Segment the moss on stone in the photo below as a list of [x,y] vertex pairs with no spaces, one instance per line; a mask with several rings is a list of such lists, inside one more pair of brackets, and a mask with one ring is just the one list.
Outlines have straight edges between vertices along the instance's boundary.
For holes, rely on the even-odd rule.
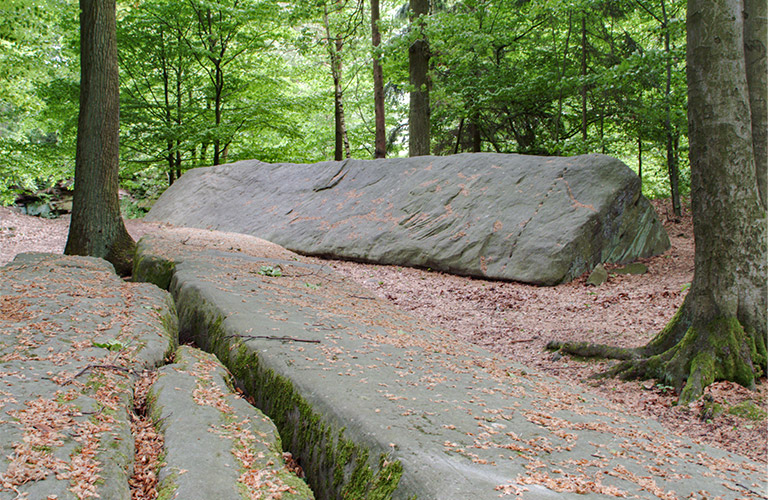
[[756,405],[753,401],[747,400],[730,407],[727,411],[728,414],[754,421],[761,421],[768,417],[768,413]]
[[168,290],[176,265],[175,261],[169,259],[165,259],[155,255],[151,252],[145,251],[145,248],[148,244],[143,238],[136,246],[135,253],[133,257],[133,263],[132,280],[138,282],[147,282],[152,283],[164,290]]
[[190,312],[197,331],[191,332],[196,341],[218,356],[231,372],[241,387],[254,398],[258,407],[271,418],[287,448],[303,459],[306,474],[318,496],[353,498],[362,500],[390,498],[398,485],[402,474],[402,465],[397,461],[381,461],[378,470],[374,471],[369,462],[370,450],[347,439],[343,428],[335,431],[330,423],[326,422],[296,390],[290,380],[263,366],[257,354],[242,343],[234,344],[226,336],[223,316],[206,318],[201,312]]
[[372,486],[369,495],[366,497],[370,500],[385,500],[391,498],[403,474],[403,468],[401,462],[393,460],[386,454],[381,454],[379,461],[379,471],[372,482]]
[[[203,303],[195,303],[201,299],[188,297],[184,304],[175,304],[178,317],[178,330],[185,340],[194,340],[199,347],[216,355],[230,371],[240,387],[256,400],[256,405],[270,417],[279,431],[282,442],[304,462],[308,478],[319,497],[382,500],[390,497],[397,488],[403,472],[401,462],[392,460],[382,454],[375,472],[369,460],[370,450],[347,439],[343,428],[336,430],[299,394],[290,380],[263,366],[257,354],[249,350],[245,344],[227,339],[223,317]],[[168,289],[176,266],[173,261],[137,251],[134,269],[134,279],[153,283],[161,288]],[[172,480],[164,491],[175,491]]]
[[171,500],[174,496],[178,488],[176,481],[178,474],[175,472],[169,475],[160,482],[157,489],[157,500]]

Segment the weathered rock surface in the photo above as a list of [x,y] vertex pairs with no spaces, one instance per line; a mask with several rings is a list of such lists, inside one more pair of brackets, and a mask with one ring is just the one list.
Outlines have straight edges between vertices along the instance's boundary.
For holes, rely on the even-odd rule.
[[[170,294],[149,283],[125,283],[108,263],[100,259],[44,254],[22,254],[0,270],[0,500],[101,498],[112,500],[131,499],[129,483],[135,461],[131,421],[135,375],[162,366],[177,346],[177,316]],[[308,499],[313,497],[305,483],[285,470],[277,432],[263,414],[234,395],[225,382],[225,370],[212,356],[184,346],[176,355],[177,363],[163,367],[154,388],[153,415],[165,430],[166,465],[159,473],[164,480],[160,498],[194,500],[249,498],[247,492],[260,492],[264,498]]]
[[602,262],[618,263],[658,254],[669,248],[669,240],[649,202],[641,195],[639,178],[619,160],[600,154],[566,158],[476,153],[442,157],[332,162],[303,165],[291,164],[268,164],[254,161],[190,170],[163,194],[147,216],[147,220],[163,221],[178,225],[244,233],[267,239],[299,253],[400,265],[428,267],[452,273],[551,285],[571,280]]
[[106,499],[131,499],[128,480],[132,472],[134,453],[129,414],[132,409],[133,383],[131,372],[158,367],[176,344],[176,315],[170,296],[153,285],[122,282],[109,263],[99,259],[41,254],[22,254],[0,271],[0,499],[72,499],[99,496]]
[[280,498],[284,500],[314,499],[313,495],[305,483],[285,468],[279,434],[271,421],[233,391],[229,374],[215,356],[187,346],[180,346],[175,355],[174,363],[161,368],[158,379],[151,388],[151,411],[154,418],[161,422],[166,451],[159,477],[166,498],[193,500],[259,498]]
[[551,379],[509,362],[422,323],[337,274],[284,252],[274,258],[274,245],[242,235],[238,244],[231,235],[201,231],[195,239],[181,232],[145,236],[138,245],[134,278],[169,284],[179,312],[180,335],[215,353],[277,425],[284,443],[301,462],[318,499],[496,499],[507,494],[525,499],[630,497],[635,498],[756,498],[768,485],[760,464],[668,433],[653,421],[637,418],[561,380]]

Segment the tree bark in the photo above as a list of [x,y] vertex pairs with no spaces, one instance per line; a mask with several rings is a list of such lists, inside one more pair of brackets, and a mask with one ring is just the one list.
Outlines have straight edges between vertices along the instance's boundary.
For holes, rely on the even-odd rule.
[[671,50],[669,21],[667,13],[665,0],[661,0],[662,20],[662,30],[664,31],[665,67],[666,74],[665,91],[665,123],[666,149],[668,173],[670,181],[670,188],[674,215],[679,218],[682,214],[679,190],[679,176],[678,159],[675,134],[672,129],[671,116],[671,111],[672,107],[671,100],[672,60]]
[[379,0],[371,0],[371,25],[373,56],[373,74],[374,96],[375,128],[374,158],[386,158],[386,131],[383,72],[379,57],[378,50],[381,43],[381,36],[379,28],[380,12]]
[[581,115],[582,151],[584,153],[589,153],[588,140],[588,110],[587,102],[588,89],[586,79],[588,70],[587,59],[587,45],[586,12],[583,11],[581,21],[581,74],[583,81],[581,88]]
[[[622,355],[626,360],[607,373],[624,377],[655,377],[681,390],[680,401],[686,403],[700,396],[707,385],[719,380],[730,380],[751,388],[756,378],[766,373],[768,356],[766,348],[768,297],[768,225],[764,206],[761,202],[756,162],[761,154],[760,147],[755,147],[752,130],[765,130],[768,126],[764,113],[751,113],[752,92],[767,94],[765,79],[751,87],[748,52],[745,48],[745,25],[741,12],[751,13],[752,3],[765,0],[724,0],[718,2],[688,0],[687,45],[688,111],[695,252],[694,280],[683,304],[669,324],[647,345],[638,349],[624,349]],[[558,346],[568,352],[579,354],[584,346]]]
[[[766,219],[765,209],[760,203],[755,151],[752,130],[756,127],[766,128],[765,115],[751,113],[747,63],[744,50],[744,27],[741,1],[709,2],[705,0],[690,0],[688,7],[687,69],[689,100],[689,128],[692,200],[695,244],[695,275],[685,306],[690,310],[691,324],[680,342],[681,350],[698,339],[690,364],[679,368],[690,373],[683,396],[699,393],[702,387],[718,379],[734,380],[748,387],[754,385],[754,378],[765,372],[766,354],[766,310],[768,306]],[[767,91],[764,78],[761,87],[754,89],[764,96]],[[745,4],[758,3],[765,0],[747,0]]]
[[417,32],[417,39],[409,46],[409,76],[412,89],[410,93],[409,116],[409,156],[430,155],[430,112],[428,67],[430,57],[428,43],[423,32],[423,16],[429,15],[429,0],[410,0],[411,20],[411,29]]
[[126,229],[120,214],[118,193],[119,139],[119,92],[116,35],[116,0],[80,0],[81,79],[75,173],[75,189],[72,214],[65,254],[101,257],[112,263],[119,274],[130,275],[135,244]]
[[757,179],[761,202],[764,210],[768,210],[768,142],[768,97],[765,90],[768,85],[768,60],[766,52],[768,45],[766,38],[768,31],[768,4],[763,0],[744,0],[744,43],[746,63],[747,82],[749,87],[750,107],[752,118],[752,133]]
[[332,76],[334,87],[334,135],[335,139],[334,158],[337,162],[347,158],[351,158],[351,154],[346,127],[343,102],[342,71],[342,59],[343,41],[340,35],[332,38],[329,18],[328,7],[324,3],[323,19],[326,35],[326,40],[329,56]]

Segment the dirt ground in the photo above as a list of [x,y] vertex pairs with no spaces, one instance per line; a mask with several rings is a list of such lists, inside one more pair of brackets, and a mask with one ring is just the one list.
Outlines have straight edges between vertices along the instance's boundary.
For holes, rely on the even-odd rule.
[[[728,382],[712,384],[703,399],[688,406],[675,406],[676,397],[671,388],[652,381],[625,381],[588,378],[610,366],[606,361],[580,361],[546,351],[544,347],[551,340],[574,341],[585,340],[628,347],[643,345],[660,331],[681,304],[692,278],[694,245],[691,218],[687,211],[681,219],[673,218],[668,202],[655,202],[656,208],[670,236],[673,247],[661,256],[642,260],[650,271],[643,275],[610,274],[609,280],[598,288],[586,284],[586,275],[571,283],[554,287],[539,287],[517,283],[481,280],[416,269],[335,261],[323,261],[329,266],[361,283],[378,295],[461,337],[510,359],[551,375],[579,383],[636,414],[655,419],[675,433],[768,463],[768,388],[764,377],[754,392]],[[28,251],[62,252],[66,241],[69,217],[50,220],[22,215],[7,207],[0,207],[0,265],[10,261],[16,253]],[[129,219],[125,224],[134,238],[159,229],[159,225]]]

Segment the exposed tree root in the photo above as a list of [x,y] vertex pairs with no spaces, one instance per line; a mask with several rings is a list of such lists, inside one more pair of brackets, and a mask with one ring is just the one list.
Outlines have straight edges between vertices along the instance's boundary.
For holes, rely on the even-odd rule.
[[586,342],[566,342],[550,341],[545,348],[585,358],[603,358],[623,360],[634,360],[642,357],[642,353],[636,349],[619,347],[602,344],[597,344]]
[[705,387],[716,381],[725,380],[736,382],[748,388],[754,388],[755,380],[767,372],[766,363],[767,358],[765,332],[758,332],[749,326],[745,329],[736,317],[720,317],[706,321],[691,321],[685,302],[666,328],[645,346],[633,349],[589,343],[549,342],[547,349],[582,357],[615,359],[624,360],[597,377],[618,377],[622,379],[645,379],[654,378],[674,387],[680,395],[679,402],[686,404],[700,397]]

